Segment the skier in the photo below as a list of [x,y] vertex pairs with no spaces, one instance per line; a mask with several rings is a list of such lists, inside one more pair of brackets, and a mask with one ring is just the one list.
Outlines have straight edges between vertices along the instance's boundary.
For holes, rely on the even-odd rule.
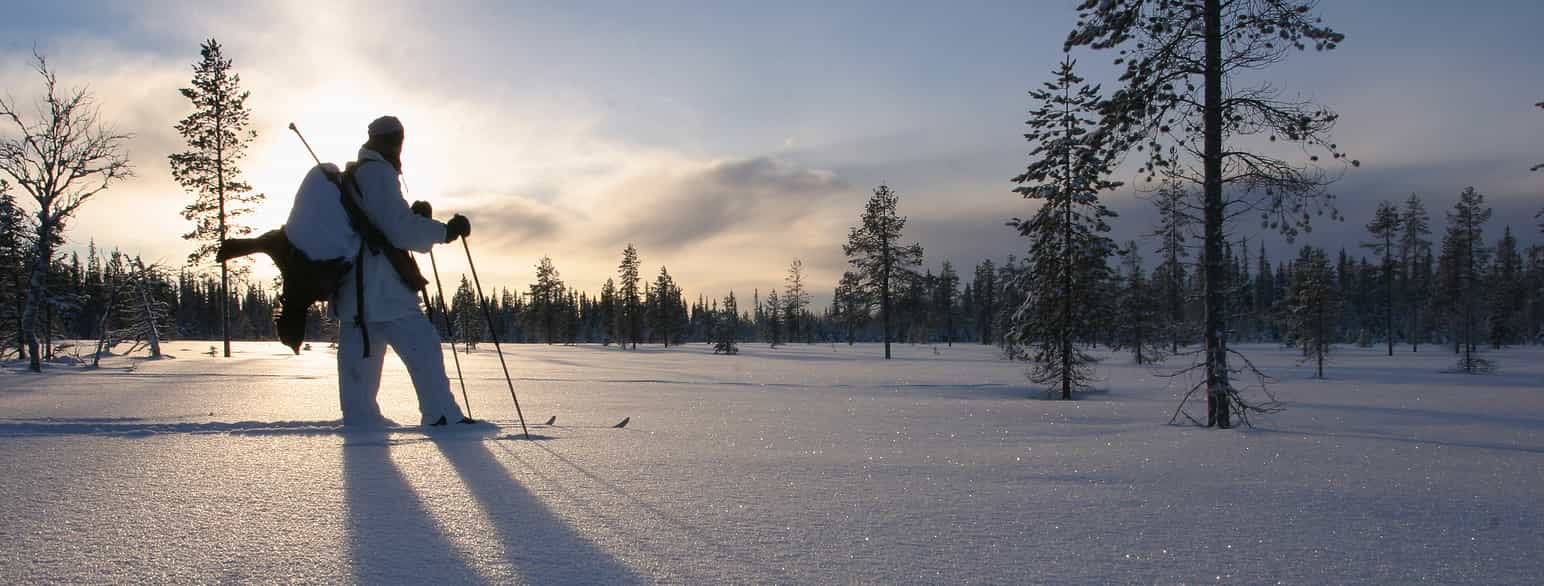
[[[474,423],[464,416],[451,393],[437,330],[420,310],[416,293],[406,284],[401,261],[411,262],[410,256],[395,250],[367,251],[330,302],[331,311],[340,322],[338,364],[340,404],[345,425],[386,425],[377,401],[385,347],[390,344],[406,367],[416,391],[423,425],[444,425],[448,422]],[[432,209],[427,202],[416,202],[410,207],[403,197],[399,180],[404,129],[397,117],[383,116],[368,124],[368,141],[362,145],[351,172],[364,213],[395,248],[427,253],[434,244],[452,242],[471,233],[469,219],[457,213],[445,224],[431,218]]]

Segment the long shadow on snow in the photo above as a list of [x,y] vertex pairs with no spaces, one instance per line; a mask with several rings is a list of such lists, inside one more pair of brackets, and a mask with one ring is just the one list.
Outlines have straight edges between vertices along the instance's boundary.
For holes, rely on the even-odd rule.
[[1360,439],[1377,440],[1428,446],[1506,451],[1533,454],[1544,454],[1544,447],[1535,447],[1494,443],[1454,441],[1371,433],[1306,431],[1292,430],[1279,430],[1260,427],[1254,427],[1245,433],[1275,434],[1342,439]]
[[441,441],[436,437],[435,444],[460,476],[487,516],[514,570],[533,584],[644,584],[647,580],[634,574],[620,562],[572,528],[552,512],[533,494],[510,476],[510,471],[493,456],[485,442]]
[[[70,435],[144,437],[166,434],[190,434],[277,435],[311,436],[371,434],[342,426],[341,420],[263,422],[259,421],[225,422],[157,422],[141,418],[126,417],[122,418],[52,418],[30,419],[0,419],[0,437],[28,437]],[[413,428],[388,428],[384,431],[408,431]]]
[[[617,483],[600,476],[545,445],[532,444],[550,457],[580,474],[609,493],[628,501],[634,515],[651,517],[684,536],[691,542],[689,546],[713,551],[718,557],[713,566],[720,568],[750,568],[767,581],[773,583],[794,583],[793,579],[780,568],[757,562],[749,553],[735,550],[732,543],[713,533],[691,525],[668,513],[657,506],[627,491]],[[565,492],[570,492],[556,474],[544,474],[540,467],[505,445],[500,445],[511,457],[530,466],[534,475]],[[684,573],[672,576],[670,581],[700,582],[709,583],[717,581],[714,576],[693,576]],[[663,537],[656,534],[642,535],[636,527],[621,529],[629,532],[638,542],[646,544],[657,541]]]
[[1426,423],[1450,424],[1459,421],[1484,424],[1488,426],[1510,426],[1544,431],[1544,419],[1521,417],[1505,415],[1442,411],[1396,406],[1382,406],[1352,405],[1293,401],[1288,404],[1289,408],[1298,408],[1315,410],[1338,411],[1405,418],[1417,418],[1426,419]]
[[342,448],[347,533],[353,574],[359,584],[404,583],[475,583],[483,580],[460,554],[455,550],[424,508],[419,498],[390,457],[391,446],[383,444],[386,438],[381,433],[380,444],[349,445]]
[[[1325,365],[1329,383],[1359,381],[1390,386],[1408,385],[1425,387],[1434,391],[1464,392],[1469,384],[1478,382],[1489,388],[1512,390],[1537,390],[1540,386],[1535,373],[1508,371],[1508,362],[1500,361],[1497,366],[1498,371],[1487,374],[1466,374],[1451,371],[1458,359],[1450,355],[1445,355],[1438,359],[1433,359],[1429,364],[1412,368],[1401,368],[1378,365],[1356,364],[1341,365],[1331,362]],[[1294,375],[1283,380],[1311,382],[1319,379],[1314,378],[1312,366],[1298,366],[1281,369],[1281,373],[1289,373]],[[1492,358],[1481,354],[1480,358]]]
[[[396,426],[380,428],[345,427],[340,420],[294,421],[190,422],[167,422],[135,417],[104,418],[100,417],[79,418],[0,418],[0,437],[94,436],[139,438],[167,435],[298,436],[335,436],[344,438],[347,445],[369,445],[382,446],[427,441],[428,429],[415,426]],[[514,430],[514,426],[507,425],[502,427],[480,427],[465,430],[449,429],[432,433],[442,439],[456,438],[478,440],[500,432]],[[548,439],[534,433],[531,439]],[[533,428],[543,427],[537,423]]]

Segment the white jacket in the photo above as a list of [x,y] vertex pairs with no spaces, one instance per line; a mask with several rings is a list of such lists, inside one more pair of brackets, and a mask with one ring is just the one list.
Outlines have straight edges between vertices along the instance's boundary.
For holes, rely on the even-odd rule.
[[[358,153],[359,165],[355,172],[361,198],[361,206],[370,220],[395,247],[417,252],[428,252],[433,245],[444,242],[446,231],[444,223],[414,214],[403,197],[397,172],[381,155],[362,147]],[[371,254],[367,247],[363,261],[365,318],[367,322],[385,322],[417,314],[420,310],[418,292],[409,290],[384,254]],[[353,324],[356,311],[356,277],[352,270],[345,277],[342,286],[330,305],[333,315],[345,323]]]

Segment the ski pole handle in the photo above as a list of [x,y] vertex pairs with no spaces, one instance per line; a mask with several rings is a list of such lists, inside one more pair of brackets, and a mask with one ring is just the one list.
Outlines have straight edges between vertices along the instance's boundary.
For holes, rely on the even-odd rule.
[[294,122],[290,122],[287,127],[294,132],[319,166],[322,163]]

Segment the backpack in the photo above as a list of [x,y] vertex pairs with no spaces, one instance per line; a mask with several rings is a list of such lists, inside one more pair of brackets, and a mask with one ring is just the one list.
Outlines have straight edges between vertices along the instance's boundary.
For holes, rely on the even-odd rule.
[[361,193],[353,174],[362,163],[349,163],[342,173],[332,164],[320,164],[313,167],[302,180],[285,225],[251,239],[227,239],[222,242],[216,257],[221,262],[259,252],[268,254],[282,274],[283,288],[278,300],[280,310],[275,319],[279,339],[297,354],[303,341],[307,309],[315,302],[333,300],[352,269],[356,282],[357,305],[355,324],[361,329],[365,357],[369,356],[369,339],[364,314],[363,259],[365,254],[384,254],[409,290],[423,291],[427,283],[411,254],[390,244],[389,239],[368,218],[360,204]]

